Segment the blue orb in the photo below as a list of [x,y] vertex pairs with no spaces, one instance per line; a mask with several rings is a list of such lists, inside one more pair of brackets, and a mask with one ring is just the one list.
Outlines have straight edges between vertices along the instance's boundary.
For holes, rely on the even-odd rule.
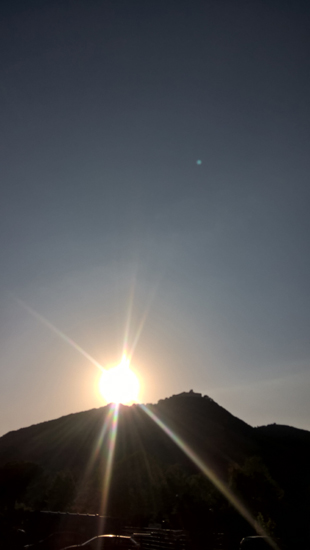
[[197,160],[196,163],[197,165],[201,165],[202,163],[202,161],[201,160]]

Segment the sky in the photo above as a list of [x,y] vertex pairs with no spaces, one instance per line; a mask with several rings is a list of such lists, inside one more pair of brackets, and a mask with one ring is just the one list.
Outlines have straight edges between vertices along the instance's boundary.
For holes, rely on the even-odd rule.
[[80,349],[104,367],[119,363],[125,347],[132,352],[132,367],[141,381],[140,402],[149,403],[191,389],[209,396],[232,413],[254,426],[276,422],[310,430],[310,261],[309,168],[310,106],[310,5],[308,1],[266,0],[129,0],[3,0],[0,15],[1,176],[0,229],[0,433],[105,404],[97,389],[101,371]]

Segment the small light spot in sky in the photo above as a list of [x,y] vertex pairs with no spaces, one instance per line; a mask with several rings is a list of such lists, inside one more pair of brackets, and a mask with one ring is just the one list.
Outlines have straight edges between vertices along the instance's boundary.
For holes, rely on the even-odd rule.
[[201,165],[202,163],[202,161],[198,159],[196,162],[197,165]]

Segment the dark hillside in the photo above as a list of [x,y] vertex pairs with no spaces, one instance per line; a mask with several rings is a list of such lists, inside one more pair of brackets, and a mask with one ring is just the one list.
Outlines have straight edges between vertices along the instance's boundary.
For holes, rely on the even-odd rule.
[[95,444],[105,419],[108,409],[104,407],[70,415],[8,433],[0,438],[0,464],[15,460],[35,462],[45,468],[55,469],[78,468],[82,467],[88,459],[89,453]]
[[[227,482],[249,511],[278,534],[294,540],[296,530],[302,532],[306,541],[307,535],[305,530],[310,512],[309,504],[310,472],[310,432],[289,427],[273,425],[253,428],[227,411],[211,399],[191,391],[170,397],[148,406],[148,410],[165,425],[166,432],[139,405],[119,407],[109,498],[108,515],[124,518],[136,525],[144,525],[151,521],[168,521],[176,529],[185,527],[205,541],[205,522],[209,523],[209,536],[211,541],[213,530],[230,533],[238,541],[248,527],[208,479],[204,476],[176,443],[181,441],[219,476]],[[79,513],[100,513],[110,451],[113,446],[113,431],[105,429],[108,419],[112,419],[110,405],[101,408],[70,415],[8,433],[0,438],[0,466],[3,488],[8,490],[9,500],[2,499],[2,509],[21,503],[33,510],[68,510]],[[37,477],[26,487],[18,481],[30,470],[35,472],[36,465],[40,466]],[[8,470],[15,479],[15,493],[6,481]],[[168,434],[174,434],[175,442]]]
[[246,457],[260,452],[259,446],[255,440],[253,428],[241,420],[235,417],[208,397],[189,392],[174,396],[160,401],[154,408],[156,414],[200,456],[206,460],[208,464],[220,473],[227,470],[227,466],[232,462],[242,463]]
[[[257,428],[253,428],[227,411],[208,397],[192,392],[187,392],[162,400],[148,407],[165,425],[220,474],[225,475],[230,464],[242,464],[249,456],[261,456],[278,476],[287,477],[287,468],[291,469],[291,479],[299,475],[298,470],[306,468],[310,458],[310,432],[286,426],[271,425]],[[30,461],[48,469],[57,471],[66,469],[79,472],[84,469],[100,438],[109,410],[108,406],[70,415],[8,433],[0,438],[0,465],[12,461]],[[189,471],[193,471],[192,463],[169,437],[145,412],[139,405],[130,407],[120,406],[115,454],[115,462],[122,461],[140,452],[153,457],[159,464],[166,465],[180,464]]]
[[[231,461],[241,463],[248,456],[259,452],[259,447],[255,441],[253,428],[235,417],[207,397],[202,397],[192,391],[163,400],[149,407],[177,436],[181,436],[186,443],[220,473],[225,473],[227,466]],[[84,468],[99,439],[109,410],[107,406],[101,408],[71,415],[11,432],[0,438],[0,464],[15,460],[31,461],[51,470],[69,469],[78,471]],[[141,450],[164,464],[181,464],[188,469],[193,469],[191,462],[169,437],[149,417],[140,406],[125,407],[121,405],[119,413],[116,449],[116,460],[121,460]]]
[[[305,531],[305,526],[309,527],[310,506],[310,434],[308,431],[286,426],[273,424],[254,429],[262,449],[262,456],[264,461],[267,465],[272,476],[284,491],[282,513],[282,520],[285,525],[287,530],[291,532],[291,537],[296,536]],[[308,527],[306,528],[308,545],[310,540],[310,531]]]
[[310,460],[310,432],[292,427],[281,425],[273,424],[271,425],[255,428],[256,438],[261,447],[263,457],[268,464],[274,476],[281,484],[286,486],[287,490],[301,494],[304,487],[310,487],[310,472],[309,468]]
[[295,428],[290,426],[275,424],[269,424],[271,425],[257,427],[255,430],[260,437],[267,439],[271,439],[287,446],[291,446],[291,445],[299,447],[300,445],[304,446],[305,444],[310,447],[310,432],[306,430]]

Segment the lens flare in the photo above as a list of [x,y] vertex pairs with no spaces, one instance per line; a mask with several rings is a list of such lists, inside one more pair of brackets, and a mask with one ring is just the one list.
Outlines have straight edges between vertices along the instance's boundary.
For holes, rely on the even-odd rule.
[[[250,513],[240,501],[232,492],[228,486],[222,482],[212,470],[208,466],[190,447],[185,441],[168,427],[150,408],[144,405],[140,405],[143,410],[172,440],[184,453],[187,456],[227,499],[247,522],[261,535],[266,536],[266,533],[254,519]],[[277,544],[269,537],[269,545],[275,550],[279,550]]]
[[102,365],[97,361],[72,339],[54,325],[47,319],[29,306],[24,302],[18,298],[14,297],[15,301],[26,310],[35,318],[40,321],[43,325],[47,326],[51,331],[57,335],[64,341],[86,358],[100,370],[103,371]]
[[103,480],[102,499],[100,513],[101,516],[105,516],[107,511],[109,492],[112,474],[113,461],[114,457],[115,448],[118,422],[119,406],[118,404],[111,404],[109,413],[110,417],[110,423],[108,435],[108,451],[107,462]]
[[[130,368],[130,358],[124,353],[121,363],[113,368],[105,370],[98,362],[74,341],[45,318],[19,299],[15,298],[16,302],[29,312],[33,316],[80,353],[102,371],[102,376],[100,382],[100,390],[105,400],[111,403],[107,417],[103,424],[101,432],[86,469],[84,478],[87,478],[90,473],[98,455],[107,452],[102,489],[101,516],[105,515],[107,510],[116,441],[119,409],[119,404],[130,404],[138,401],[139,388],[140,384],[138,378]],[[175,433],[148,407],[141,405],[145,413],[152,419],[210,480],[237,510],[259,534],[266,536],[265,532],[257,523],[248,511],[232,492],[228,486],[224,484],[200,457]],[[148,312],[148,309],[143,316],[135,337],[130,356],[131,357],[143,330]],[[125,334],[125,343],[128,338],[133,296],[131,298]],[[275,550],[279,550],[277,544],[269,538],[269,544]],[[196,164],[202,164],[199,159]]]

